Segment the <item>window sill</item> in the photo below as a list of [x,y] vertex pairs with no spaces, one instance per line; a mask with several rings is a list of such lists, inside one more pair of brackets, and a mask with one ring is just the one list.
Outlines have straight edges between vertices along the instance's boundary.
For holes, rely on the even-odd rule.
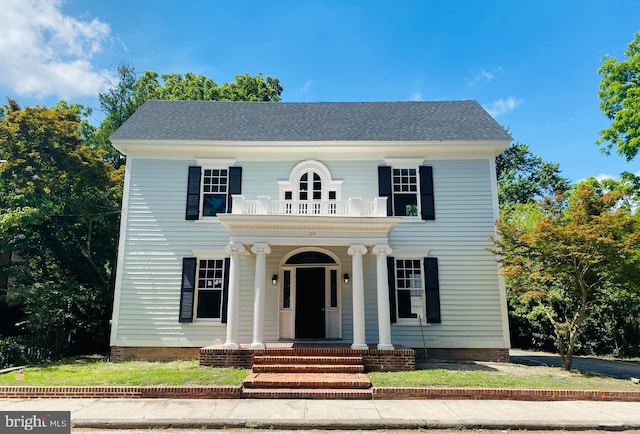
[[[398,326],[405,327],[409,326],[416,327],[420,327],[421,323],[416,320],[417,321],[404,321],[398,320],[398,322],[392,324],[392,326]],[[433,324],[429,323],[423,322],[422,325],[424,327],[428,327],[432,325]]]
[[227,325],[219,320],[196,319],[195,319],[191,324],[198,326],[212,326],[210,325],[220,326]]

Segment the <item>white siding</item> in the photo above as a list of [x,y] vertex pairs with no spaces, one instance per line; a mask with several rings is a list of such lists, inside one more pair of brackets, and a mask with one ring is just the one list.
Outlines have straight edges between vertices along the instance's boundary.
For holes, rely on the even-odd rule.
[[[127,204],[128,214],[121,253],[120,285],[116,290],[116,306],[112,346],[202,346],[224,342],[226,333],[225,324],[178,323],[182,258],[194,256],[193,250],[224,250],[229,241],[229,234],[219,222],[185,221],[187,166],[199,164],[194,160],[146,159],[133,158],[129,161],[130,187]],[[424,329],[427,347],[462,348],[476,347],[497,348],[505,347],[497,272],[495,258],[487,251],[488,237],[493,231],[493,209],[489,159],[471,160],[435,160],[427,163],[433,167],[436,221],[401,222],[391,235],[390,244],[396,253],[405,250],[429,250],[429,256],[438,257],[439,264],[442,323],[430,325]],[[323,160],[331,172],[334,180],[343,180],[341,198],[358,197],[369,201],[378,195],[377,166],[384,161]],[[234,164],[243,168],[242,193],[248,200],[263,196],[278,197],[278,180],[288,180],[290,171],[299,161],[238,161]],[[282,276],[279,270],[283,256],[299,246],[271,246],[272,252],[267,257],[267,281],[265,311],[265,341],[275,341],[278,337],[279,292],[270,282],[270,276],[275,273]],[[241,259],[240,342],[251,342],[253,319],[254,256],[246,253]],[[376,296],[376,261],[372,254],[364,256],[367,341],[376,343],[378,334]],[[417,326],[392,325],[393,343],[422,348],[422,336]],[[352,296],[350,285],[342,288],[342,335],[345,342],[352,339]],[[351,258],[347,253],[348,246],[329,247],[339,258],[343,272],[351,274]]]

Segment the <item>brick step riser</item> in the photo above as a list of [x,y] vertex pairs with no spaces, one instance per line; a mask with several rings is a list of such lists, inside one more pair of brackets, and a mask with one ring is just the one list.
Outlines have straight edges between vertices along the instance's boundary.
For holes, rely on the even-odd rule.
[[319,356],[315,357],[311,356],[255,356],[253,362],[254,365],[261,364],[267,364],[271,365],[278,364],[292,364],[299,365],[304,364],[327,365],[333,364],[342,365],[360,365],[364,363],[362,357],[335,357]]
[[254,373],[364,373],[364,365],[311,365],[303,364],[301,365],[254,365],[252,369]]
[[279,389],[283,388],[290,389],[328,389],[326,388],[335,389],[370,389],[371,385],[370,383],[347,382],[345,383],[333,382],[329,383],[325,382],[317,382],[309,381],[291,382],[277,381],[279,382],[259,381],[255,381],[253,382],[248,382],[244,383],[244,388],[249,389]]
[[360,389],[283,389],[245,389],[242,393],[242,398],[265,399],[338,399],[361,400],[373,400],[373,394],[370,390]]

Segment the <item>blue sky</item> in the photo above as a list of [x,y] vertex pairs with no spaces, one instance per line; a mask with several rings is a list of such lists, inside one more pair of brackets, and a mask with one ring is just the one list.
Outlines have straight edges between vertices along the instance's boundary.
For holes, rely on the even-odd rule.
[[627,163],[618,155],[604,156],[594,142],[608,122],[598,107],[599,67],[603,54],[621,58],[634,33],[640,31],[640,0],[538,0],[534,1],[492,0],[269,0],[192,0],[188,2],[161,0],[0,0],[0,95],[15,98],[22,105],[54,105],[60,98],[94,107],[96,124],[101,118],[96,94],[106,89],[119,63],[130,63],[137,72],[180,73],[191,72],[212,78],[219,84],[233,79],[236,74],[261,72],[278,78],[284,87],[282,101],[385,101],[477,99],[501,124],[509,128],[515,140],[529,145],[532,151],[549,161],[559,161],[563,174],[575,182],[588,176],[617,175],[624,170],[640,173],[640,159]]

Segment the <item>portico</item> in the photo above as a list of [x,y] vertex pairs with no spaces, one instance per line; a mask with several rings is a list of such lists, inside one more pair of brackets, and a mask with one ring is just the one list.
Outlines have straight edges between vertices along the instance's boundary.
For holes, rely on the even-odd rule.
[[[277,288],[280,294],[279,340],[293,340],[302,338],[341,339],[341,306],[339,294],[344,282],[344,275],[348,275],[352,298],[352,349],[368,349],[365,322],[365,292],[363,255],[376,255],[376,301],[378,308],[378,335],[377,349],[392,350],[390,316],[387,276],[387,257],[391,252],[388,241],[389,234],[400,220],[394,217],[357,217],[310,215],[249,215],[238,212],[219,215],[220,221],[230,233],[230,241],[226,250],[230,257],[227,329],[224,349],[239,349],[242,343],[238,339],[240,299],[240,255],[252,255],[255,259],[255,272],[253,290],[253,334],[250,348],[256,350],[265,349],[265,290],[272,277],[264,265],[273,248],[286,246],[290,253],[279,260]],[[347,253],[352,262],[341,261],[330,251]],[[318,325],[318,332],[304,330],[302,324]],[[302,289],[316,293],[309,297]]]

